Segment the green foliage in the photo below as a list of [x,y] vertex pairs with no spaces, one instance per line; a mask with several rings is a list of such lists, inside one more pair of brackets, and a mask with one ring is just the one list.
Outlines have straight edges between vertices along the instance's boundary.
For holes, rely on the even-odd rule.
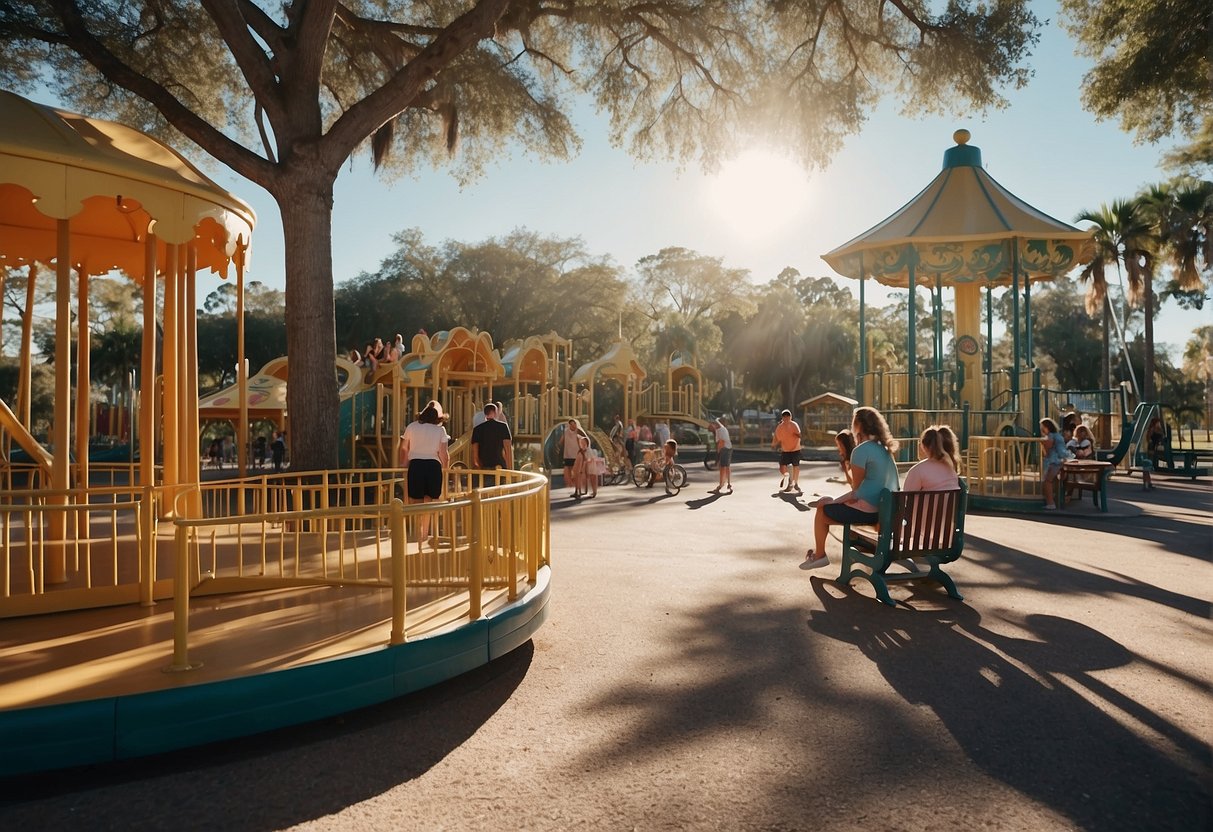
[[634,312],[622,308],[627,289],[619,268],[605,258],[588,254],[581,240],[546,237],[523,229],[475,244],[449,240],[436,247],[427,244],[421,231],[412,228],[395,236],[399,248],[382,263],[379,270],[343,284],[336,291],[337,326],[343,346],[360,349],[370,339],[402,333],[407,344],[418,329],[434,332],[459,325],[489,332],[498,346],[511,339],[554,332],[575,340],[579,356],[597,355],[615,338],[623,315],[632,329]]
[[1032,296],[1032,308],[1034,343],[1040,364],[1050,363],[1059,387],[1070,390],[1091,390],[1101,388],[1101,329],[1097,321],[1086,314],[1082,300],[1069,282],[1059,282]]
[[1084,78],[1083,97],[1085,106],[1102,118],[1119,116],[1123,129],[1135,132],[1140,140],[1155,141],[1179,131],[1193,134],[1209,117],[1209,80],[1213,72],[1210,45],[1213,40],[1213,7],[1205,0],[1170,0],[1166,3],[1143,0],[1062,0],[1063,22],[1078,42],[1080,52],[1094,60],[1096,65]]
[[[197,323],[198,360],[200,395],[207,395],[235,382],[237,359],[237,330],[235,314],[228,313],[219,315],[199,315]],[[270,360],[287,354],[286,332],[281,315],[250,314],[245,317],[245,355],[249,363],[249,374],[254,374]]]
[[[30,433],[36,436],[43,436],[47,433],[54,414],[54,377],[53,370],[45,364],[35,363],[31,365],[31,384]],[[17,398],[19,383],[19,361],[11,358],[0,358],[0,398],[15,411],[18,407]]]

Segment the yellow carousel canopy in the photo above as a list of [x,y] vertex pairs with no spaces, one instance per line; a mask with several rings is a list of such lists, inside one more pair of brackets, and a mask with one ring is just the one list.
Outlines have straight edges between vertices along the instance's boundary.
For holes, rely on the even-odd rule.
[[161,243],[196,243],[198,266],[224,274],[231,259],[248,246],[256,216],[249,206],[214,183],[171,148],[133,128],[34,103],[11,92],[0,90],[0,264],[13,265],[54,261],[56,254],[56,220],[70,219],[73,265],[95,275],[119,268],[133,275],[142,275],[144,260],[143,243],[149,230]]
[[906,288],[909,284],[909,269],[913,266],[917,281],[933,284],[938,276],[944,285],[971,283],[1010,285],[1015,268],[1013,245],[1017,244],[1020,279],[1053,279],[1088,261],[1092,255],[1091,235],[1033,208],[1000,185],[983,170],[980,149],[967,144],[970,132],[959,129],[954,135],[957,145],[945,151],[943,170],[922,192],[884,221],[822,257],[838,273],[858,280],[868,276],[887,286]]
[[[284,356],[271,360],[256,374],[247,379],[247,409],[250,419],[269,419],[279,423],[287,410],[288,359]],[[239,418],[240,406],[239,382],[199,400],[199,417],[204,420],[235,420]],[[338,356],[336,360],[336,370],[339,386],[339,399],[343,400],[364,388],[361,369],[346,357]]]
[[573,374],[572,383],[589,384],[601,377],[625,380],[631,375],[637,380],[645,378],[646,373],[639,363],[630,344],[618,339],[610,346],[605,354],[595,361],[583,365]]

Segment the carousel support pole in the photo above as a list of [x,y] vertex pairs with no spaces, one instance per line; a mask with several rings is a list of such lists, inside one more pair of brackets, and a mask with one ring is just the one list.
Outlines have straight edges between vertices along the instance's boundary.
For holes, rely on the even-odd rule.
[[22,423],[28,431],[31,425],[32,361],[32,320],[35,301],[35,290],[38,268],[35,263],[30,263],[28,276],[25,308],[23,312],[20,358],[18,402],[18,409]]
[[155,485],[154,477],[156,452],[155,415],[157,408],[155,360],[156,330],[156,288],[157,262],[156,237],[148,232],[145,241],[145,260],[143,284],[143,328],[139,411],[140,484],[146,488]]
[[1019,407],[1020,360],[1021,356],[1019,308],[1019,282],[1020,278],[1018,238],[1011,238],[1012,249],[1012,353],[1013,357],[1011,381],[1012,408],[1018,411]]
[[943,340],[942,321],[943,304],[942,299],[942,276],[937,275],[934,290],[932,294],[933,310],[934,360],[934,368],[938,376],[942,369],[942,344]]
[[[70,382],[70,281],[71,277],[69,220],[60,218],[57,222],[56,289],[55,395],[58,406],[55,412],[53,431],[53,454],[51,477],[51,489],[59,493],[49,501],[54,504],[65,505],[68,501],[66,493],[70,486],[71,387]],[[66,583],[66,543],[67,521],[66,512],[60,511],[50,513],[46,559],[46,581],[53,584]]]
[[198,376],[196,294],[197,246],[192,240],[186,247],[186,267],[183,276],[183,301],[180,305],[183,330],[185,334],[185,348],[180,353],[183,364],[181,377],[185,382],[181,389],[182,397],[181,409],[186,440],[185,446],[189,467],[188,482],[194,485],[190,498],[191,517],[201,517],[201,494],[198,488],[201,481],[200,422],[198,407]]
[[916,388],[917,374],[917,358],[916,305],[916,277],[915,264],[912,259],[908,267],[908,320],[907,353],[908,405],[910,409],[915,409],[917,405],[917,392]]
[[239,416],[236,441],[237,445],[238,473],[241,480],[247,477],[249,434],[248,411],[248,363],[245,353],[245,293],[244,272],[242,264],[238,262],[236,268],[236,285],[237,289],[236,310],[237,334],[237,361],[236,365],[239,406]]
[[[77,485],[85,494],[76,502],[87,502],[87,492],[90,480],[89,445],[91,406],[89,308],[89,276],[86,268],[82,267],[77,272],[78,287],[77,314],[77,368],[76,437]],[[79,539],[88,540],[88,512],[82,511],[77,514],[77,534]]]
[[166,244],[166,250],[162,363],[163,382],[162,395],[163,419],[163,478],[165,489],[164,511],[167,516],[171,516],[175,510],[174,498],[179,480],[179,454],[180,450],[178,416],[179,363],[178,356],[179,337],[178,326],[178,265],[179,253],[177,244]]

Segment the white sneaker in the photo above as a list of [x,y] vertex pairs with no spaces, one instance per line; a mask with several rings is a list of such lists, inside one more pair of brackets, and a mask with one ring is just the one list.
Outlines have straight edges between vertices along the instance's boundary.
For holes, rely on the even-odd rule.
[[798,567],[803,570],[811,570],[829,566],[829,560],[827,556],[823,555],[814,559],[805,559]]

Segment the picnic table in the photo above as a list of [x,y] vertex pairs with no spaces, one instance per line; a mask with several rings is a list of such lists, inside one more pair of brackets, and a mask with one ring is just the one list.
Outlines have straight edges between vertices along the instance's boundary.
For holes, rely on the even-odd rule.
[[1103,512],[1107,512],[1107,496],[1106,491],[1107,481],[1114,467],[1111,462],[1088,459],[1072,459],[1063,463],[1060,475],[1059,497],[1058,504],[1060,508],[1064,508],[1070,490],[1092,492],[1094,504]]

